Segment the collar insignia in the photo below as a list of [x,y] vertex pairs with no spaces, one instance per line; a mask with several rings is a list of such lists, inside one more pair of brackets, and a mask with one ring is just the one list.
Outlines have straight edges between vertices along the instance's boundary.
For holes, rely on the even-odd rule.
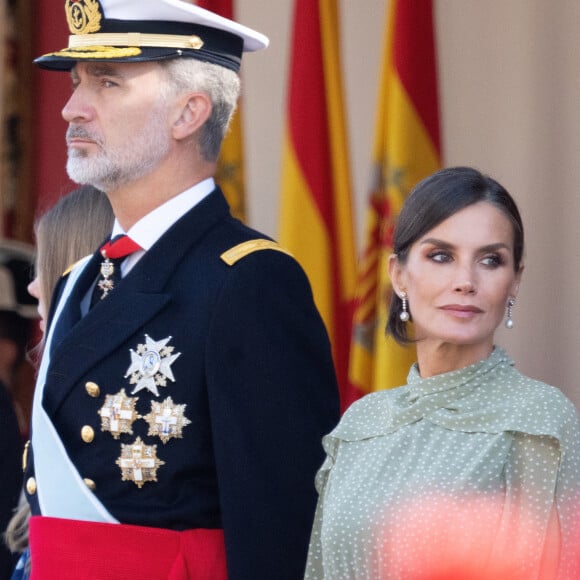
[[130,384],[136,385],[131,394],[135,394],[145,388],[156,396],[159,396],[158,386],[167,387],[167,379],[173,382],[175,382],[171,366],[181,353],[172,354],[174,350],[174,346],[166,346],[172,337],[170,336],[164,339],[156,341],[145,335],[145,344],[139,344],[136,351],[130,348],[131,358],[131,363],[125,374],[125,378],[130,377]]
[[155,401],[151,401],[151,412],[143,417],[149,424],[148,436],[158,436],[164,444],[172,438],[182,438],[182,428],[192,422],[184,416],[186,404],[174,404],[170,396],[161,403]]
[[121,444],[121,456],[117,459],[116,464],[120,467],[122,474],[122,481],[133,481],[140,488],[148,481],[157,481],[157,469],[166,463],[157,457],[156,450],[156,445],[146,445],[138,436],[134,443],[130,445]]
[[103,16],[98,0],[66,0],[65,9],[67,21],[71,34],[88,34],[98,32],[101,28],[101,20]]
[[135,420],[139,419],[140,417],[135,408],[138,397],[128,397],[125,392],[125,388],[114,395],[106,395],[104,404],[98,412],[101,418],[101,430],[110,432],[116,440],[118,439],[121,433],[133,434],[132,427]]

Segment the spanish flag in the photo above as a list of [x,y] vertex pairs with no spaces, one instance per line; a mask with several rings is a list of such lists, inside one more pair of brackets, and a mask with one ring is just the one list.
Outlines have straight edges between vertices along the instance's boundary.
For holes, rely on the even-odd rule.
[[388,258],[392,250],[392,238],[395,222],[406,196],[416,183],[441,167],[441,156],[435,47],[432,0],[390,0],[387,16],[387,31],[381,80],[371,176],[371,189],[367,213],[366,243],[359,265],[349,375],[351,382],[362,394],[405,384],[410,365],[415,359],[415,349],[411,347],[399,347],[385,332],[391,289],[387,271]]
[[330,337],[343,406],[347,396],[347,382],[352,310],[356,275],[349,166],[338,38],[339,22],[337,0],[295,0],[293,34],[288,93],[287,116],[283,149],[279,242],[291,251],[304,268],[311,282],[315,301],[325,323]]
[[[246,216],[245,197],[245,182],[242,127],[243,119],[240,101],[238,108],[231,121],[229,130],[222,144],[215,179],[220,186],[229,204],[233,216],[244,222]],[[196,4],[203,8],[230,19],[234,19],[234,13],[233,0],[197,0]]]

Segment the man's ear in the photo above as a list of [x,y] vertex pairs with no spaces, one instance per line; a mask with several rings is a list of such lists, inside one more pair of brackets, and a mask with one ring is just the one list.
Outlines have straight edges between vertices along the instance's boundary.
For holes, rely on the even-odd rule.
[[200,93],[194,93],[184,97],[182,102],[179,116],[173,124],[172,130],[174,138],[178,140],[186,139],[196,132],[207,120],[211,114],[212,108],[211,102],[207,95]]

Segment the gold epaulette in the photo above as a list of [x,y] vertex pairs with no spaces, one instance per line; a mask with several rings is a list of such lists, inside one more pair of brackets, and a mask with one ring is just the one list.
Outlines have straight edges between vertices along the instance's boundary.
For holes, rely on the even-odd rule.
[[84,256],[84,257],[78,260],[72,264],[62,273],[61,277],[64,277],[68,275],[80,262],[88,257],[89,256]]
[[275,250],[291,256],[293,255],[273,241],[265,239],[254,239],[239,244],[222,253],[220,257],[224,262],[230,266],[232,266],[246,256],[254,252],[262,250]]

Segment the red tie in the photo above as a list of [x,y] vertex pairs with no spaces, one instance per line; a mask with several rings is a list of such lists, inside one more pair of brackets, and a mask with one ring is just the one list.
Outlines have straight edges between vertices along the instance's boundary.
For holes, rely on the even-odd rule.
[[142,249],[137,243],[128,236],[124,234],[122,234],[105,243],[99,250],[104,258],[114,259],[123,258],[137,251]]
[[101,264],[100,271],[101,277],[98,281],[94,289],[91,301],[91,307],[101,300],[108,296],[121,279],[121,262],[129,255],[137,251],[142,249],[137,243],[126,235],[122,234],[107,242],[100,248],[100,252],[104,259]]

